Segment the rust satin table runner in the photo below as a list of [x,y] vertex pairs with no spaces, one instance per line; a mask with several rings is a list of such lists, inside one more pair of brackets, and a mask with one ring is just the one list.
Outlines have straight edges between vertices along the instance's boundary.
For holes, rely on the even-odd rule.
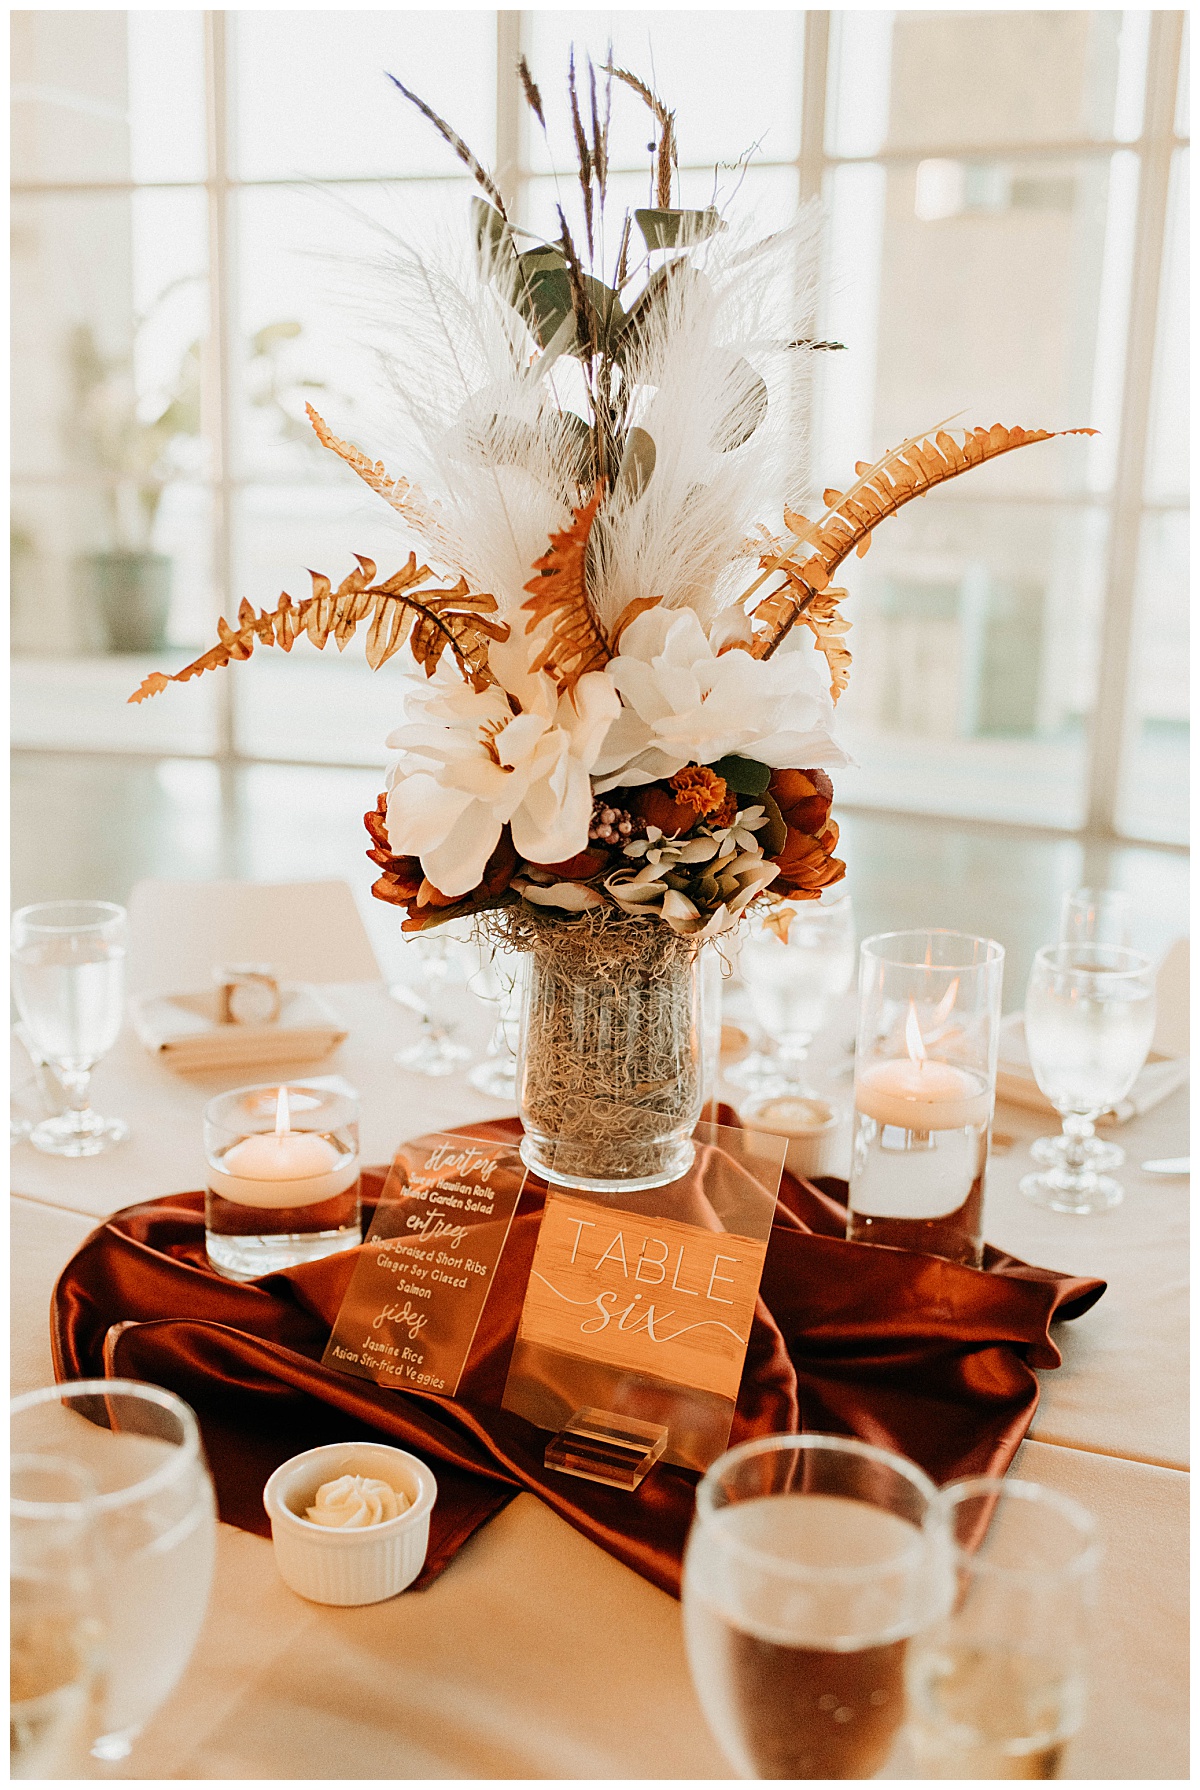
[[[472,1533],[521,1489],[532,1491],[584,1534],[676,1597],[697,1476],[681,1469],[658,1467],[635,1495],[544,1470],[545,1433],[499,1407],[535,1244],[545,1184],[529,1177],[513,1222],[501,1275],[493,1286],[455,1400],[386,1388],[321,1367],[320,1358],[354,1266],[353,1252],[242,1284],[225,1281],[207,1268],[201,1193],[180,1194],[119,1211],[88,1238],[59,1278],[50,1315],[57,1377],[120,1375],[159,1383],[185,1398],[198,1414],[224,1520],[261,1535],[269,1532],[260,1492],[273,1468],[299,1451],[334,1440],[378,1438],[410,1449],[431,1463],[440,1487],[421,1585],[438,1575]],[[1050,1324],[1081,1315],[1102,1295],[1104,1282],[1033,1267],[988,1248],[980,1271],[927,1256],[844,1241],[845,1183],[799,1182],[786,1174],[769,1245],[730,1445],[759,1434],[799,1431],[851,1434],[909,1456],[938,1481],[1006,1470],[1037,1409],[1036,1369],[1060,1365]],[[459,1128],[466,1135],[509,1140],[519,1137],[519,1121],[508,1119]],[[385,1170],[364,1171],[364,1202],[378,1198]]]

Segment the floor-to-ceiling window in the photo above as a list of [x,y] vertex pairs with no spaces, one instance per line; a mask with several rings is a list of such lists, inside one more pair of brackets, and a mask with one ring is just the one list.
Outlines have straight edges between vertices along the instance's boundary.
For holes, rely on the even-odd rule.
[[[430,100],[492,163],[524,222],[548,227],[562,133],[531,131],[511,69],[523,49],[548,96],[560,89],[569,45],[649,71],[678,115],[682,193],[705,203],[716,185],[768,228],[820,195],[829,220],[818,309],[821,333],[848,346],[824,360],[814,394],[813,461],[817,493],[908,434],[946,419],[1100,428],[1100,436],[1033,447],[930,497],[881,529],[870,556],[849,573],[856,669],[841,712],[858,767],[838,781],[842,803],[1181,843],[1186,826],[1187,120],[1185,15],[1171,12],[91,12],[14,13],[13,614],[15,742],[24,748],[106,750],[173,760],[377,765],[401,700],[398,674],[370,675],[359,653],[270,655],[132,709],[123,700],[150,665],[170,666],[212,637],[217,614],[307,588],[307,567],[342,576],[357,550],[385,565],[405,544],[369,493],[317,446],[303,419],[306,399],[368,447],[371,331],[398,328],[373,264],[386,233],[463,228],[471,184],[448,150],[385,80],[390,69]],[[630,108],[613,187],[643,197],[642,119]]]

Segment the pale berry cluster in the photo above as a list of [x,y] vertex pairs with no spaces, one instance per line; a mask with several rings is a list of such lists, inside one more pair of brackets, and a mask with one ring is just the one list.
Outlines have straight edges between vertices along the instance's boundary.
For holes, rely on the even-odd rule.
[[628,811],[607,805],[599,799],[594,806],[588,835],[589,841],[615,846],[623,845],[640,829],[638,823]]

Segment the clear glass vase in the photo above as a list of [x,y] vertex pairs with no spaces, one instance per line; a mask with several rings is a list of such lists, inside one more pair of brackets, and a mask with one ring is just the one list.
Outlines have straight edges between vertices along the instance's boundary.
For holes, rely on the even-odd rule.
[[522,1158],[535,1173],[556,1184],[594,1192],[634,1191],[668,1184],[687,1171],[693,1155],[692,1133],[700,1115],[703,1095],[702,953],[696,943],[676,934],[659,921],[595,921],[586,914],[575,920],[524,919],[513,942],[529,953],[517,1070],[517,1090],[523,1127]]

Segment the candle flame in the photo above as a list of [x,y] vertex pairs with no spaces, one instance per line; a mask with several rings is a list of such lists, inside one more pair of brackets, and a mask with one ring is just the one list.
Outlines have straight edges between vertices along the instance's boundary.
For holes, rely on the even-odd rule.
[[927,1054],[917,1018],[915,1002],[910,998],[905,1030],[906,1044],[910,1060],[919,1067],[923,1067]]
[[278,1093],[275,1128],[275,1135],[280,1136],[287,1135],[290,1131],[290,1111],[286,1086],[281,1086]]

